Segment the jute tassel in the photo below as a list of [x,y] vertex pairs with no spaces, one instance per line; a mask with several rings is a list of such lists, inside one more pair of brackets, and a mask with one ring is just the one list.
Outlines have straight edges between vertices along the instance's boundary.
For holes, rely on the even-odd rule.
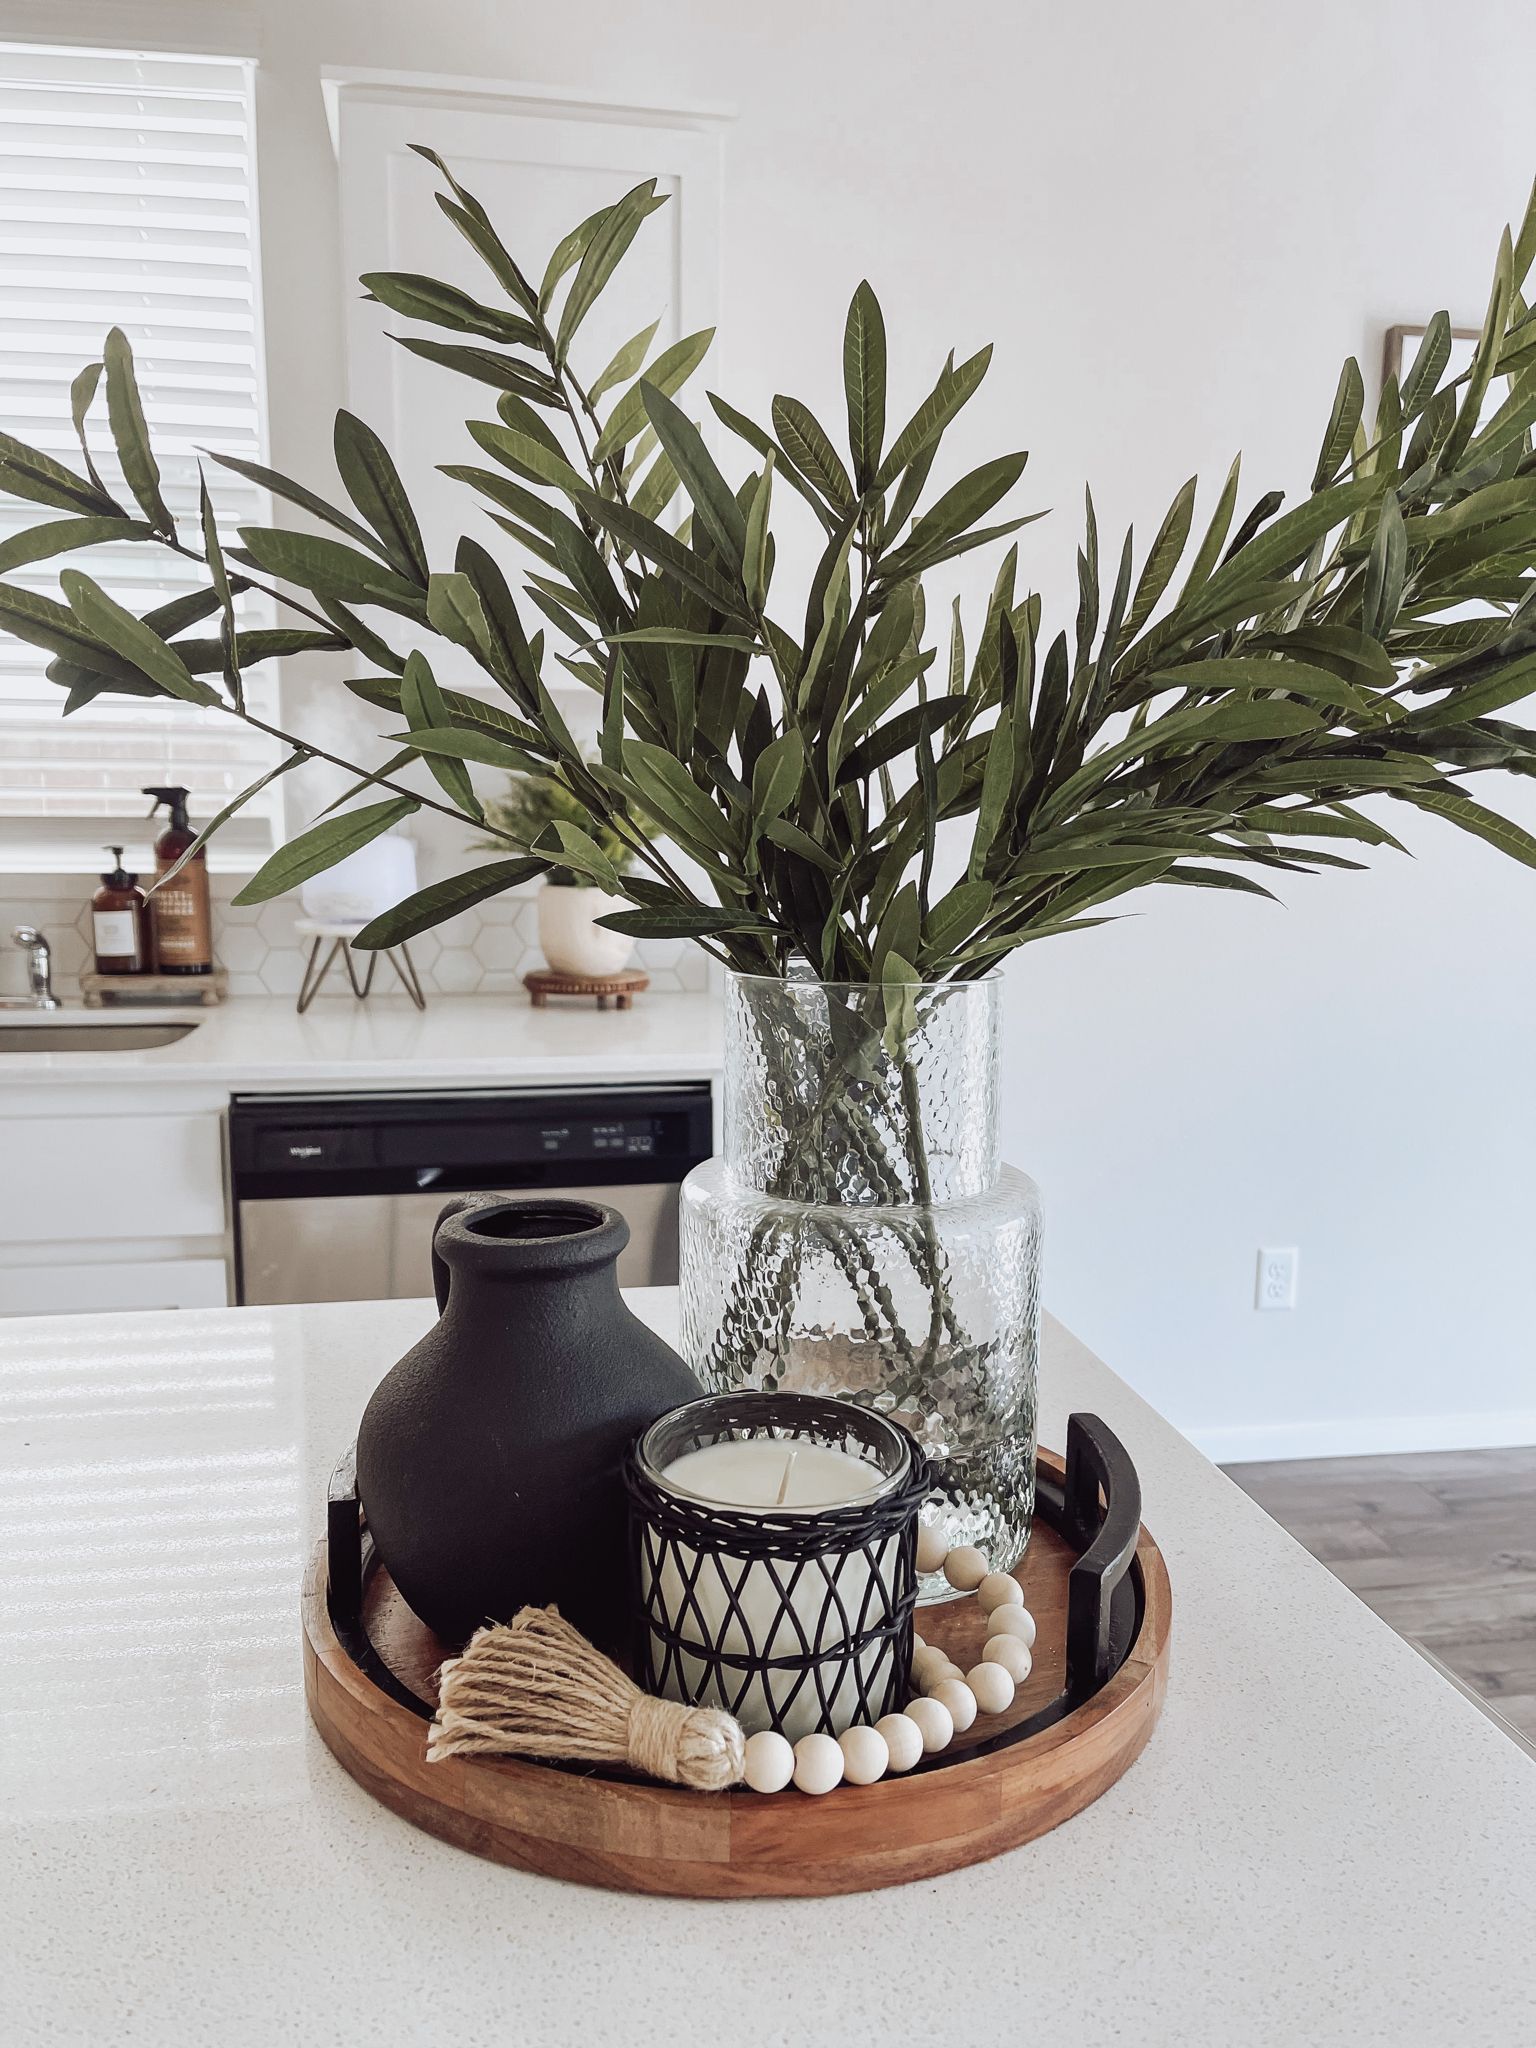
[[737,1720],[720,1710],[684,1705],[648,1696],[552,1608],[527,1607],[510,1622],[478,1630],[461,1656],[441,1666],[439,1705],[428,1736],[428,1762],[464,1756],[506,1754],[570,1761],[626,1764],[648,1775],[703,1791],[721,1790],[742,1781],[744,1738]]

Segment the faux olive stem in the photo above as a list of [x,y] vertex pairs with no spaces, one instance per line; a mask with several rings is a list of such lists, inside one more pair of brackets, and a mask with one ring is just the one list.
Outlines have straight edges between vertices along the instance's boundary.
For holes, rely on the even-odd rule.
[[518,852],[527,851],[515,838],[482,820],[476,820],[453,806],[408,788],[379,773],[368,770],[310,742],[299,740],[249,711],[238,711],[232,706],[222,707],[229,715],[236,716],[254,728],[280,741],[294,751],[337,767],[347,773],[404,797],[420,807],[434,811],[461,824],[475,824]]
[[[929,1329],[920,1349],[909,1340],[895,1299],[885,1279],[867,1284],[849,1242],[858,1235],[857,1209],[813,1223],[853,1292],[867,1336],[895,1356],[913,1389],[934,1366],[946,1329],[958,1348],[968,1342],[948,1297],[943,1250],[933,1225],[931,1180],[917,1071],[905,1047],[897,1064],[905,1174],[893,1170],[889,1134],[862,1100],[846,1066],[832,1058],[803,1114],[790,1120],[801,1096],[785,1054],[797,1041],[773,1028],[773,1019],[754,1018],[767,1102],[786,1124],[766,1191],[773,1199],[817,1206],[817,1189],[826,1183],[830,1159],[849,1151],[875,1195],[882,1235],[902,1248],[929,1302]],[[760,1271],[777,1223],[766,1215],[754,1224],[729,1292],[716,1339],[716,1355],[726,1360],[749,1350],[752,1324],[751,1281]],[[780,1285],[791,1286],[797,1276],[800,1252],[794,1250],[780,1269]]]

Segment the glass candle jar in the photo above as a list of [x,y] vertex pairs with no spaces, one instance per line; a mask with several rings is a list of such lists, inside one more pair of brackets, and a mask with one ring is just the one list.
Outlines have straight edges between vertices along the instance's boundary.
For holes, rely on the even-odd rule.
[[835,1734],[904,1705],[916,1592],[916,1517],[931,1480],[926,1459],[905,1430],[875,1412],[843,1402],[799,1395],[747,1393],[706,1397],[671,1412],[643,1431],[628,1459],[637,1673],[647,1691],[688,1703],[717,1706],[736,1715],[748,1733],[774,1728],[793,1741],[813,1731]]

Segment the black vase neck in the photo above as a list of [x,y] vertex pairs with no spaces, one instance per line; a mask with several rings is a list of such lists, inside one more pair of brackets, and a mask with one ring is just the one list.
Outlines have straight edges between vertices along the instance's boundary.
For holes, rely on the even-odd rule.
[[446,1208],[434,1235],[433,1260],[440,1309],[465,1281],[473,1285],[505,1283],[521,1286],[590,1280],[606,1268],[611,1274],[630,1237],[629,1227],[621,1214],[606,1205],[569,1199],[531,1197],[508,1202],[472,1202]]

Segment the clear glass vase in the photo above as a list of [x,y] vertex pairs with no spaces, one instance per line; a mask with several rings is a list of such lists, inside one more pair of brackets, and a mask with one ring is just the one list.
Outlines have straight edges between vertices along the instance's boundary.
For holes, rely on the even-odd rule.
[[[738,975],[728,980],[722,1154],[690,1173],[681,1192],[681,1326],[683,1353],[710,1389],[764,1388],[838,1396],[902,1421],[937,1463],[941,1484],[924,1513],[955,1543],[975,1543],[997,1567],[1011,1567],[1026,1544],[1033,1509],[1041,1210],[1035,1184],[997,1159],[1000,979],[884,987]],[[923,1588],[930,1599],[948,1591],[940,1581]]]

